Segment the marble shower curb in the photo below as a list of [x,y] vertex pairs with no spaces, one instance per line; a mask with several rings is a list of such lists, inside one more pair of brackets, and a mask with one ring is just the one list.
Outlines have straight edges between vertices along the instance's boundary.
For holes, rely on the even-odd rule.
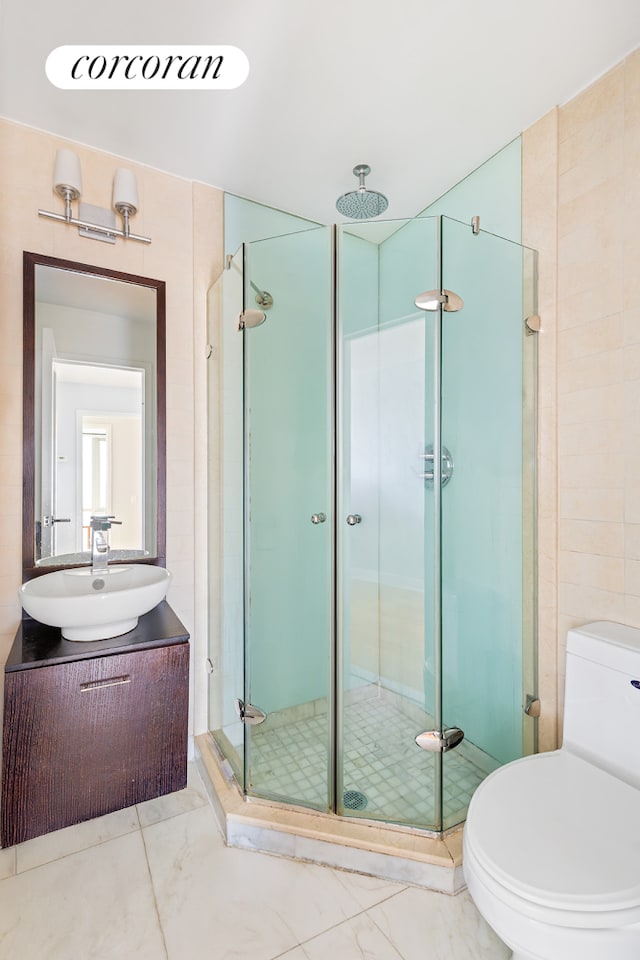
[[291,806],[244,798],[209,734],[203,734],[195,738],[196,760],[227,845],[264,852],[316,863],[454,895],[465,888],[462,866],[462,828],[457,828],[440,838],[419,830],[350,819]]

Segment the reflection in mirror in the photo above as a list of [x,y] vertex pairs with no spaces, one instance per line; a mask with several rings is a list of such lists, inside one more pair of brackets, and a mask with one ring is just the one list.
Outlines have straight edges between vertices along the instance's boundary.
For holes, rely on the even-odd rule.
[[142,559],[164,563],[164,283],[157,281],[25,253],[25,484],[23,558],[24,571],[90,562],[90,518],[101,514],[113,518],[110,532],[111,560]]

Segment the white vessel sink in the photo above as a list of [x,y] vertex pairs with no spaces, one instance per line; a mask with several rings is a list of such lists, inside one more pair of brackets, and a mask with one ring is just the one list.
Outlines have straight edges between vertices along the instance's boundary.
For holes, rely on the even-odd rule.
[[51,626],[60,627],[64,638],[75,641],[94,641],[118,636],[131,630],[137,625],[139,616],[149,611],[165,598],[171,579],[171,573],[163,567],[147,564],[132,564],[124,566],[110,565],[106,573],[93,575],[91,567],[58,571],[38,577],[22,585],[19,591],[19,599],[25,611],[36,620]]

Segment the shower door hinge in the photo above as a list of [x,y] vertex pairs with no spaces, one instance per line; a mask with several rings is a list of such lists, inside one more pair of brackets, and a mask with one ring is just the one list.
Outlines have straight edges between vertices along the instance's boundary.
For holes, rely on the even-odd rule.
[[446,752],[458,746],[462,741],[464,737],[464,732],[459,728],[447,728],[442,731],[436,730],[427,731],[420,734],[415,738],[415,742],[420,748],[429,752]]
[[535,696],[527,693],[524,709],[524,713],[528,716],[534,718],[538,718],[541,713],[541,701]]
[[534,314],[525,318],[525,322],[526,332],[529,335],[539,332],[541,328],[541,320],[539,314]]
[[246,329],[251,329],[264,323],[267,318],[266,314],[262,311],[254,309],[247,309],[238,314],[236,322],[237,331],[242,331]]
[[264,722],[267,718],[266,712],[251,704],[246,704],[242,699],[238,698],[235,702],[236,710],[242,722],[251,725],[256,725]]
[[480,216],[476,215],[471,218],[472,233],[477,236],[480,232]]
[[414,301],[416,307],[425,311],[435,312],[441,309],[447,312],[458,312],[463,308],[464,302],[462,298],[451,290],[444,289],[440,290],[435,289],[423,292],[416,297]]

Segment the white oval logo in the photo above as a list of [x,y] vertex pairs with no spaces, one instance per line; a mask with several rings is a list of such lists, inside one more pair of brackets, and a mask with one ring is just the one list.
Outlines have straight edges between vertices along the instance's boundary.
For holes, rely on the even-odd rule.
[[180,46],[176,45],[124,45],[68,45],[57,47],[48,55],[45,67],[47,77],[52,84],[61,89],[145,90],[197,90],[234,89],[245,81],[249,73],[249,61],[244,52],[235,46],[217,45]]

